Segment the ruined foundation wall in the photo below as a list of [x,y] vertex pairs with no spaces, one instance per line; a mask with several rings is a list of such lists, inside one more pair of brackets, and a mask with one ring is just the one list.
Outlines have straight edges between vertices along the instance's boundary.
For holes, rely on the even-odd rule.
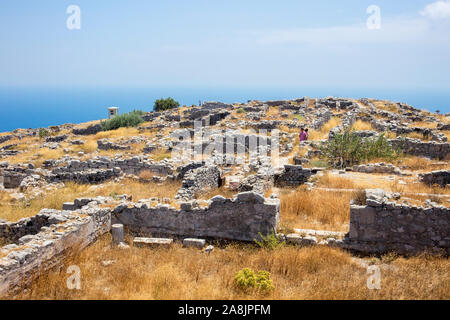
[[[109,231],[111,224],[111,211],[108,209],[103,209],[96,207],[86,208],[74,212],[43,209],[39,215],[47,217],[47,223],[54,222],[47,226],[41,227],[37,234],[28,234],[17,240],[18,244],[10,244],[0,248],[0,297],[13,293],[29,283],[41,273],[47,271],[53,267],[58,266],[64,259],[67,254],[72,254],[81,250],[93,242],[101,235]],[[21,233],[14,237],[15,241],[18,236],[24,234]],[[29,231],[34,233],[35,229]]]
[[430,250],[436,252],[442,251],[449,255],[450,251],[450,209],[443,206],[421,207],[398,204],[388,201],[381,201],[368,197],[366,206],[351,205],[350,218],[349,248],[365,252],[381,253],[383,252],[394,251],[407,254],[413,253],[417,253],[424,250]]
[[402,139],[397,139],[389,140],[389,142],[393,147],[398,149],[409,155],[428,157],[434,159],[443,159],[450,154],[450,143],[440,143],[432,141],[430,142],[425,142],[421,140],[408,138]]
[[226,199],[220,196],[213,197],[208,208],[192,208],[192,203],[182,203],[180,211],[165,205],[159,205],[153,208],[144,203],[138,203],[130,208],[126,205],[120,205],[113,211],[112,222],[124,224],[131,232],[158,235],[216,238],[233,240],[252,241],[259,238],[258,232],[266,236],[277,229],[280,217],[280,199],[265,198],[252,192],[239,193],[235,199]]

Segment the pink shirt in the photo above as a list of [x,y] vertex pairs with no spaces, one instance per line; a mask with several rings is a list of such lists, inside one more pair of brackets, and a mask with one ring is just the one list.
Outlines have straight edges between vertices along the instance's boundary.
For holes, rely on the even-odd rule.
[[306,141],[307,139],[307,133],[304,131],[300,133],[300,139],[301,143],[302,141]]

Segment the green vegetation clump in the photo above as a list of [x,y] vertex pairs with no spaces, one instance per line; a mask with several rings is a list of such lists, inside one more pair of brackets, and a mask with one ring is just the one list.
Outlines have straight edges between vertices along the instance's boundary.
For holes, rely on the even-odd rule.
[[38,135],[40,136],[38,137],[42,139],[50,135],[50,132],[47,130],[43,128],[40,128],[39,131]]
[[285,245],[285,241],[280,237],[278,236],[272,231],[270,235],[269,233],[265,238],[261,233],[258,233],[261,239],[260,241],[256,240],[257,239],[254,240],[257,245],[261,248],[269,250],[275,250],[280,248]]
[[257,292],[267,293],[274,289],[274,286],[270,277],[270,273],[266,271],[260,271],[257,273],[250,268],[244,268],[236,273],[235,278],[235,282],[238,288],[245,292],[248,292],[254,290],[259,291]]
[[342,168],[348,166],[370,161],[374,159],[382,159],[387,161],[391,161],[397,157],[397,152],[392,147],[382,133],[376,140],[368,138],[364,139],[357,135],[353,130],[348,129],[341,133],[336,134],[333,139],[330,139],[321,149],[324,155],[333,166]]
[[155,101],[154,107],[154,111],[158,111],[156,112],[177,108],[180,106],[180,103],[174,100],[174,99],[170,97],[166,99],[162,98]]
[[144,112],[140,110],[134,110],[132,112],[120,115],[117,115],[108,120],[104,121],[100,123],[102,130],[105,131],[115,130],[122,127],[135,127],[144,122],[143,117]]
[[239,114],[243,113],[247,113],[246,112],[243,108],[239,108],[236,112]]

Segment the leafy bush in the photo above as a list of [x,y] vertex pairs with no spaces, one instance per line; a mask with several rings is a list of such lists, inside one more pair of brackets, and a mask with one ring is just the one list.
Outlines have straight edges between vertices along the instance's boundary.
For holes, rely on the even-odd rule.
[[271,250],[273,250],[281,248],[285,243],[283,239],[282,241],[282,238],[278,236],[272,231],[270,235],[269,233],[265,238],[261,233],[258,233],[261,239],[260,241],[256,240],[257,239],[254,240],[256,244],[260,247],[264,249]]
[[162,98],[155,101],[154,107],[154,111],[163,111],[175,108],[177,108],[180,106],[179,102],[176,101],[172,98],[170,97],[166,99]]
[[266,271],[260,271],[257,273],[250,268],[244,268],[236,273],[235,277],[235,281],[238,288],[246,292],[253,290],[255,290],[259,292],[266,293],[274,289],[272,281],[270,278],[270,273]]
[[341,167],[351,166],[359,163],[376,159],[384,159],[389,161],[396,158],[397,154],[383,134],[375,139],[368,138],[364,139],[357,135],[354,131],[348,129],[341,133],[335,134],[334,138],[329,140],[326,145],[321,148],[323,153],[328,159],[331,164],[336,167]]
[[242,108],[239,108],[236,112],[239,114],[247,112]]
[[39,138],[41,138],[41,139],[46,137],[50,135],[50,132],[47,130],[43,128],[40,128],[39,131],[38,136],[39,134]]
[[103,131],[115,130],[122,127],[135,127],[144,122],[142,116],[144,112],[140,110],[134,110],[132,112],[120,115],[117,115],[108,120],[100,122],[101,127]]

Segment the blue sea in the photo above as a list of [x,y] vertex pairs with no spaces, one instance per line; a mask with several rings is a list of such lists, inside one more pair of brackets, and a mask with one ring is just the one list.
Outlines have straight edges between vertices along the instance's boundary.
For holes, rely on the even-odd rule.
[[243,102],[254,99],[265,100],[292,99],[307,96],[317,98],[332,96],[340,97],[388,99],[397,102],[405,102],[417,108],[446,113],[450,112],[450,90],[385,89],[369,88],[365,89],[343,88],[315,88],[297,87],[293,88],[281,87],[252,88],[206,87],[200,87],[132,88],[103,87],[95,88],[28,88],[20,87],[8,88],[2,87],[0,91],[0,132],[10,131],[19,128],[36,128],[67,123],[78,123],[100,119],[107,117],[107,107],[116,106],[120,108],[119,112],[123,113],[136,109],[151,111],[155,100],[164,97],[172,97],[184,105],[197,104],[201,101]]

